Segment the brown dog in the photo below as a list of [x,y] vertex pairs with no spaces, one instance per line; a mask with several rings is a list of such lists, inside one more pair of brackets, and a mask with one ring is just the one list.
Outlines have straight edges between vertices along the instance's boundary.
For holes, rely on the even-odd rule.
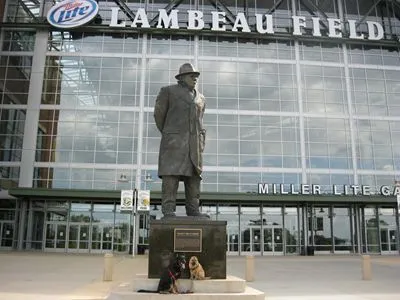
[[196,256],[192,256],[189,261],[190,279],[193,280],[200,280],[209,279],[209,277],[205,277],[205,272],[202,266],[199,262],[198,258]]

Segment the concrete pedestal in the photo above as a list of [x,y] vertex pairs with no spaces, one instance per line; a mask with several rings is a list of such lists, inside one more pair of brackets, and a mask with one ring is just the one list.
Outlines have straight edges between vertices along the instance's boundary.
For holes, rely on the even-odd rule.
[[160,299],[164,300],[168,299],[175,300],[230,300],[234,299],[241,300],[265,300],[265,295],[263,292],[247,286],[245,280],[232,276],[228,275],[226,279],[206,280],[197,280],[181,279],[177,281],[178,289],[185,291],[190,290],[194,293],[186,294],[169,294],[147,293],[137,293],[136,290],[143,289],[152,291],[157,289],[158,279],[149,279],[146,273],[142,275],[138,275],[131,284],[118,287],[111,292],[107,298],[107,300],[129,300],[133,299],[138,300],[149,300]]

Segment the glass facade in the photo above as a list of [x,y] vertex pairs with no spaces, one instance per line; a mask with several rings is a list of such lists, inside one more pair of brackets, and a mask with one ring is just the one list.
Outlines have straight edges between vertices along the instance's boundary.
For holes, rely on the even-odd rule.
[[[370,185],[372,194],[378,194],[381,185],[393,186],[400,178],[400,59],[398,41],[400,34],[400,5],[392,1],[355,0],[351,1],[252,0],[216,1],[199,0],[169,1],[143,0],[124,1],[129,10],[118,9],[118,22],[127,26],[111,27],[111,7],[119,7],[112,1],[99,1],[99,14],[92,23],[79,29],[60,31],[53,27],[30,26],[47,12],[41,2],[10,0],[1,12],[3,21],[8,24],[1,30],[0,73],[0,182],[3,189],[21,187],[76,190],[114,190],[149,188],[146,176],[152,175],[151,191],[161,191],[161,180],[156,176],[160,136],[153,119],[153,107],[160,87],[174,83],[180,65],[189,61],[197,66],[201,73],[198,89],[207,97],[204,126],[207,130],[202,193],[234,193],[246,195],[257,193],[257,183],[293,184],[297,190],[301,184],[319,185],[323,194],[331,193],[332,185]],[[234,253],[288,254],[301,252],[302,246],[311,245],[319,252],[390,252],[394,244],[398,247],[398,214],[390,207],[383,208],[378,204],[370,209],[343,203],[303,203],[299,195],[299,201],[284,199],[279,203],[245,203],[243,199],[236,204],[207,203],[203,205],[217,220],[228,220],[228,251]],[[129,251],[132,221],[117,213],[116,205],[87,199],[88,203],[68,202],[66,207],[53,209],[49,201],[41,209],[19,206],[26,214],[26,226],[40,224],[26,241],[34,249],[69,249],[73,251],[106,250]],[[178,30],[156,28],[160,9],[169,9],[179,9]],[[205,30],[184,30],[188,25],[188,10],[203,11]],[[257,34],[257,14],[270,14],[273,19],[273,34]],[[369,41],[367,21],[382,23],[383,36],[380,41]],[[130,27],[139,9],[145,9],[150,28],[145,30]],[[212,15],[214,11],[225,12],[225,32],[212,32]],[[342,37],[332,37],[333,19],[357,21],[355,34],[347,23],[341,27]],[[147,244],[148,215],[139,220],[138,244]],[[244,14],[251,32],[233,31],[237,14]],[[292,16],[305,17],[301,36],[291,35],[296,26]],[[319,17],[320,38],[316,33],[315,17]],[[377,223],[377,216],[390,216],[384,223]],[[363,38],[349,38],[352,34]]]

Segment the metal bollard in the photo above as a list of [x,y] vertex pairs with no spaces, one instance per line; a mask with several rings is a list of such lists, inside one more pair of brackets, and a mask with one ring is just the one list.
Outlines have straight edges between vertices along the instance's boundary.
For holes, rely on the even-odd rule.
[[104,256],[104,266],[103,281],[112,281],[113,273],[113,254],[111,253],[106,253]]
[[372,275],[371,262],[370,255],[362,255],[362,280],[370,280],[372,279]]
[[246,256],[246,281],[251,282],[249,281],[254,281],[254,256]]

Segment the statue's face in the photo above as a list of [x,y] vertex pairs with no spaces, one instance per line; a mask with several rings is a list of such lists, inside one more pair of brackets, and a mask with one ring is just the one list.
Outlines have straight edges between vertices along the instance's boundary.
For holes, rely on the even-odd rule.
[[193,74],[189,74],[183,75],[181,77],[181,81],[185,82],[189,89],[194,89],[197,83],[198,77],[198,75],[194,73]]

